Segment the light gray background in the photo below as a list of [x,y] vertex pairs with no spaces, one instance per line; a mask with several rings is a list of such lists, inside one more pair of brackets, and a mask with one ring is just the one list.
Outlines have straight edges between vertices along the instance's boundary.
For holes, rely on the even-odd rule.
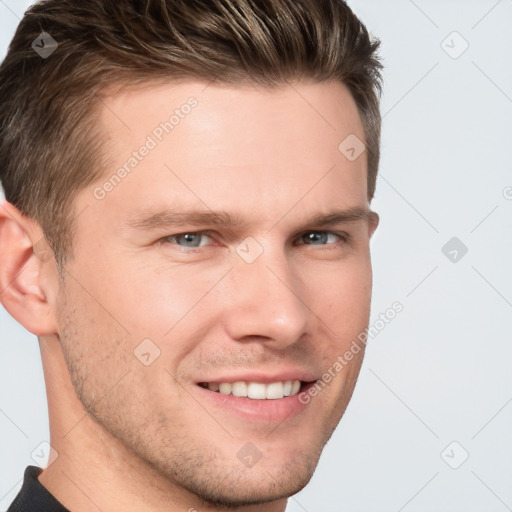
[[[382,110],[384,115],[381,168],[373,207],[381,216],[381,223],[371,242],[375,277],[371,324],[398,299],[405,309],[371,340],[356,391],[339,428],[327,446],[310,485],[290,501],[286,512],[425,511],[501,512],[512,508],[512,380],[510,376],[512,299],[512,113],[512,0],[351,0],[350,5],[382,43],[385,83]],[[25,466],[35,463],[30,454],[41,441],[49,439],[45,389],[37,341],[0,309],[0,510],[5,510],[19,489]],[[22,13],[31,1],[0,0],[0,53],[2,57]],[[468,247],[468,253],[454,263],[441,250],[454,235]],[[455,470],[464,457],[467,451],[469,458]]]

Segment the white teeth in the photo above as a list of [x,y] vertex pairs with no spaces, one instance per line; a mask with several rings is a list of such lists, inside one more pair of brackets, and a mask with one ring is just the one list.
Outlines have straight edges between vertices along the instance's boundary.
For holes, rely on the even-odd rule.
[[251,381],[248,385],[247,397],[253,399],[265,399],[266,397],[266,385],[262,383],[252,382]]
[[267,384],[264,383],[239,381],[232,383],[208,383],[207,388],[212,391],[217,391],[225,395],[233,394],[236,397],[247,397],[251,399],[280,399],[284,397],[294,395],[298,393],[301,385],[301,381],[295,380],[293,381],[280,381]]
[[[266,398],[269,399],[279,399],[284,397],[283,388],[283,383],[281,382],[276,382],[270,384],[266,386]],[[300,387],[300,382],[299,385]]]
[[248,386],[246,382],[239,381],[232,384],[232,394],[237,397],[246,397],[248,392]]
[[221,394],[223,394],[228,395],[232,393],[232,384],[230,383],[220,383],[219,386],[219,390]]

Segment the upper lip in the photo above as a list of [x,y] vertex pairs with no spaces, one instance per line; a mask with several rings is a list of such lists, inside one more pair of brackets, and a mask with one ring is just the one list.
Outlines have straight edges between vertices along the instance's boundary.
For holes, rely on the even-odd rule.
[[305,382],[309,382],[317,380],[317,377],[310,371],[299,369],[291,369],[287,370],[283,370],[274,373],[253,371],[249,372],[245,371],[238,374],[230,373],[228,376],[227,374],[205,377],[198,381],[198,383],[231,383],[241,381],[252,382],[269,383],[283,381],[290,381],[297,380]]

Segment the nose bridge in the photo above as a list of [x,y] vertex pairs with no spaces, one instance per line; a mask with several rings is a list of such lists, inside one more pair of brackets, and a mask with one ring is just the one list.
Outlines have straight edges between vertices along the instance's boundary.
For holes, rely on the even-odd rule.
[[[312,328],[312,314],[306,305],[293,273],[293,269],[284,251],[276,248],[271,249],[268,244],[252,262],[242,255],[231,272],[229,283],[232,300],[225,318],[225,325],[233,339],[241,340],[248,337],[265,337],[274,346],[279,345],[283,347],[296,341],[306,332]],[[241,244],[241,249],[248,249]]]

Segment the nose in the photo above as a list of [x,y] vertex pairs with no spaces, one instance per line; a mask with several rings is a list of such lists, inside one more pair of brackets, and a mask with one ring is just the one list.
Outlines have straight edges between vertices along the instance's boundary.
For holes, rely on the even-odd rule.
[[265,250],[252,264],[239,260],[230,273],[226,285],[230,289],[225,291],[230,299],[224,315],[224,325],[231,338],[240,342],[257,340],[277,349],[283,349],[297,342],[307,333],[311,333],[316,323],[316,317],[307,305],[306,289],[293,271],[284,253],[272,254]]

